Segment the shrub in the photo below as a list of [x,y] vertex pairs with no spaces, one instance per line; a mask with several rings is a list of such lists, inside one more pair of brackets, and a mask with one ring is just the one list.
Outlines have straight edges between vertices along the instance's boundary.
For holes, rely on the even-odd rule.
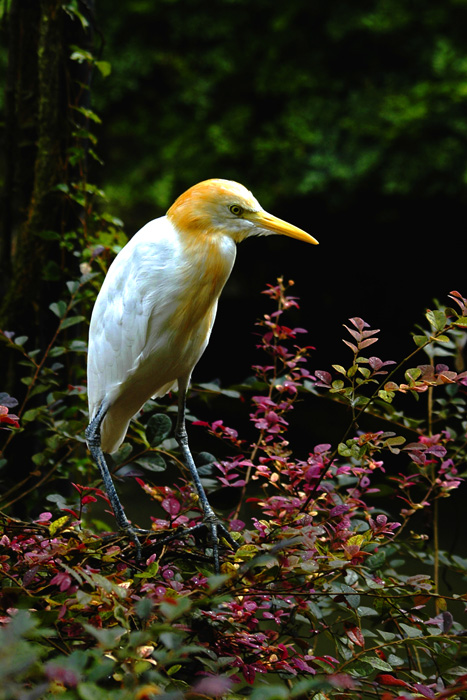
[[[243,436],[220,419],[210,422],[194,421],[190,432],[207,430],[223,458],[202,454],[201,474],[209,492],[224,488],[237,494],[238,505],[229,516],[230,527],[240,546],[236,553],[224,547],[222,573],[216,577],[200,542],[181,536],[162,548],[156,542],[177,528],[194,524],[203,517],[170,435],[173,401],[149,402],[116,458],[116,470],[136,480],[154,503],[153,536],[144,543],[144,564],[135,563],[133,546],[118,535],[101,534],[92,512],[97,501],[107,501],[97,482],[75,483],[72,498],[50,495],[55,507],[28,523],[4,515],[0,559],[3,573],[0,700],[47,697],[78,698],[254,699],[324,698],[454,698],[467,691],[467,670],[464,666],[463,593],[443,590],[439,571],[450,572],[458,591],[465,583],[467,560],[440,550],[438,504],[461,486],[466,447],[465,401],[467,373],[454,371],[444,363],[465,340],[467,300],[455,291],[449,297],[455,306],[428,311],[429,330],[416,332],[414,352],[399,364],[372,356],[378,332],[356,317],[347,326],[350,363],[312,372],[307,366],[312,348],[299,342],[307,331],[285,325],[286,318],[298,305],[281,278],[264,291],[275,307],[260,320],[258,346],[267,358],[243,385],[223,392],[250,414],[250,433]],[[35,409],[49,430],[42,438],[50,470],[60,449],[62,473],[92,474],[79,439],[86,420],[79,390],[70,392],[83,414],[75,425],[49,408],[56,398],[54,386],[52,399]],[[337,444],[311,444],[301,460],[287,438],[294,411],[313,421],[306,406],[310,397],[321,402],[331,399],[348,407],[350,420]],[[19,419],[0,409],[18,441],[29,422],[26,410]],[[182,471],[178,480],[149,483],[167,464]],[[426,400],[426,417],[410,415],[414,400]],[[365,430],[368,417],[385,428]],[[1,395],[7,410],[15,405],[11,398]],[[41,381],[55,383],[54,375],[45,372]],[[58,333],[47,354],[53,357]],[[415,366],[412,361],[425,355],[428,359]],[[201,388],[215,394],[215,386]]]

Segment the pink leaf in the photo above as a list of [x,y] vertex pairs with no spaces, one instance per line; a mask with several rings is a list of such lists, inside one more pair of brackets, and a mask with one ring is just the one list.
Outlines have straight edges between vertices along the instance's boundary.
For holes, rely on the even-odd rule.
[[197,682],[193,689],[198,694],[216,698],[226,694],[230,689],[233,683],[232,679],[225,676],[206,676],[206,677]]
[[162,500],[161,504],[163,509],[171,515],[174,516],[178,514],[180,510],[180,504],[177,499],[173,498],[174,497],[170,497]]
[[360,350],[378,341],[378,338],[368,338],[358,343],[358,347]]
[[343,340],[343,341],[347,346],[351,348],[354,353],[356,353],[358,352],[358,348],[355,345],[344,339]]
[[427,698],[431,700],[435,698],[436,696],[433,690],[427,686],[417,683],[415,683],[413,687],[422,695]]
[[365,327],[369,328],[369,324],[359,317],[354,317],[349,319],[354,326],[360,331],[362,331]]

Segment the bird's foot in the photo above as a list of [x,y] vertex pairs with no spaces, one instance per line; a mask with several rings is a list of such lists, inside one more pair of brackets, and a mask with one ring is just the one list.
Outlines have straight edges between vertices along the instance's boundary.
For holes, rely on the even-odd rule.
[[206,540],[209,547],[212,548],[215,572],[216,574],[220,574],[219,546],[220,538],[225,539],[230,546],[234,551],[238,549],[239,545],[221,521],[217,517],[214,513],[210,513],[205,516],[202,522],[188,528],[179,529],[173,534],[155,542],[151,543],[154,548],[158,548],[176,540],[184,538],[189,535],[206,531],[207,535]]
[[132,526],[128,521],[121,525],[119,529],[121,534],[122,535],[135,545],[136,553],[135,559],[137,564],[141,563],[142,559],[142,550],[143,548],[139,536],[145,536],[154,535],[154,531],[139,528]]

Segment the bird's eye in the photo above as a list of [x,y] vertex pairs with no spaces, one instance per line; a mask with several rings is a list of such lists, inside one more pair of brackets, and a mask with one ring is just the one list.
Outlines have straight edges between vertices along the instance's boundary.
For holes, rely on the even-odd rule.
[[236,216],[240,216],[242,215],[244,210],[243,209],[241,206],[237,205],[233,204],[235,205],[230,205],[229,209],[232,214]]

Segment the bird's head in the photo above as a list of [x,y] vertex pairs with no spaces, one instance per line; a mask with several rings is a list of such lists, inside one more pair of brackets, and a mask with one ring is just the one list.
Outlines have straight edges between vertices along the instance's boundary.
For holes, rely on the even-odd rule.
[[188,234],[201,235],[223,233],[231,237],[235,242],[239,242],[252,235],[260,235],[281,234],[313,244],[319,243],[316,239],[301,229],[266,212],[249,190],[237,182],[221,179],[211,179],[196,184],[181,195],[168,210],[167,216],[177,229]]

